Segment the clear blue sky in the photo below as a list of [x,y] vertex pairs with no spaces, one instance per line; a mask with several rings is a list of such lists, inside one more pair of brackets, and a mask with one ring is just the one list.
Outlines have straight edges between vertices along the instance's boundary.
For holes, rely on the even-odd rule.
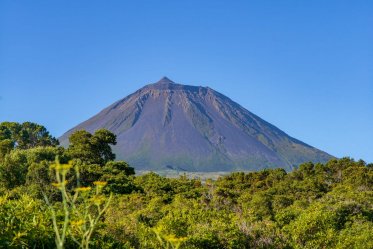
[[113,102],[131,93],[142,86],[166,76],[179,83],[208,86],[226,95],[246,108],[294,137],[338,157],[347,156],[373,163],[373,1],[217,1],[64,1],[33,1],[1,0],[0,5],[0,121],[33,121],[44,125],[55,136],[60,136],[65,131],[88,118]]

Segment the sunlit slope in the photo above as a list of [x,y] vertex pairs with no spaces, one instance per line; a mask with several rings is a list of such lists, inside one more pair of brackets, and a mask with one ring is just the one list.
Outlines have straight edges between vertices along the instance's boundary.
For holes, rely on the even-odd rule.
[[330,155],[289,136],[281,130],[260,118],[225,96],[207,87],[188,86],[176,84],[167,78],[163,78],[156,83],[146,86],[106,108],[96,115],[65,133],[60,139],[62,144],[68,143],[68,136],[75,130],[84,129],[91,132],[100,128],[106,128],[116,134],[118,143],[114,148],[118,159],[126,160],[138,170],[152,170],[171,169],[193,171],[216,171],[255,170],[264,168],[281,167],[291,170],[293,166],[307,161],[324,162],[331,158]]

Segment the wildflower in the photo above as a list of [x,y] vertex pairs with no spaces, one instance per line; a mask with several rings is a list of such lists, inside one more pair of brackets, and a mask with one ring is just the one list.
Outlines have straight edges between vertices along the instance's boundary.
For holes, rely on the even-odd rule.
[[64,170],[68,170],[73,167],[71,166],[73,165],[68,164],[60,164],[58,168],[55,169],[59,170],[58,169]]
[[69,164],[64,164],[57,163],[53,164],[49,167],[53,168],[58,171],[59,170],[68,170],[72,168],[72,166],[69,162]]
[[94,182],[93,183],[93,184],[99,187],[103,187],[108,184],[106,183],[108,182],[102,181],[96,181]]
[[79,187],[74,189],[76,190],[74,191],[81,192],[85,192],[91,190],[91,187]]
[[75,221],[71,221],[71,225],[79,226],[84,224],[84,220],[79,220]]

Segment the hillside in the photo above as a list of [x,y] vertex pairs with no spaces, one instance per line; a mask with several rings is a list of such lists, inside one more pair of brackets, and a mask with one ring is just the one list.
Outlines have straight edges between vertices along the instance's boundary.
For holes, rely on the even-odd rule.
[[165,77],[156,83],[147,85],[128,96],[118,101],[106,108],[96,115],[68,131],[59,139],[62,144],[68,144],[68,136],[74,131],[83,129],[92,132],[100,128],[105,128],[117,135],[117,145],[113,148],[117,158],[128,162],[138,170],[155,170],[170,169],[190,171],[221,171],[254,170],[265,168],[282,167],[290,171],[294,166],[308,161],[319,162],[324,162],[333,157],[326,153],[291,137],[276,127],[250,112],[224,95],[208,87],[180,85]]

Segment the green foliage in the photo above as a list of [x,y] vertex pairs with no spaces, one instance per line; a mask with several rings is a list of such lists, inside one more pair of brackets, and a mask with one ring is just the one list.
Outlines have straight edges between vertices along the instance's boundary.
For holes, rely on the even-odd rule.
[[87,164],[79,160],[73,160],[74,167],[79,168],[79,177],[81,184],[85,185],[89,185],[96,181],[105,181],[109,183],[109,184],[105,190],[108,193],[112,192],[113,193],[121,194],[130,193],[138,188],[134,184],[131,176],[135,175],[134,169],[125,162],[121,161],[108,161],[105,165],[93,164]]
[[10,196],[10,194],[5,194],[0,197],[0,248],[53,248],[54,244],[53,236],[53,232],[49,217],[46,214],[46,207],[42,201],[33,198],[28,195],[22,193],[17,196]]
[[136,174],[135,173],[134,168],[130,167],[127,163],[123,161],[119,161],[115,162],[110,160],[102,169],[102,174],[99,179],[108,183],[108,187],[104,190],[109,193],[124,194],[128,194],[135,191],[139,189],[134,185],[132,176]]
[[29,122],[25,122],[21,124],[14,122],[2,122],[0,125],[0,141],[7,140],[7,145],[21,149],[27,149],[40,146],[55,146],[59,144],[58,140],[50,135],[44,126],[35,123]]
[[[0,137],[0,162],[3,161],[4,157],[14,148],[14,143],[11,139],[5,138],[1,139]],[[1,133],[0,135],[1,137]]]
[[[295,248],[332,248],[341,246],[340,239],[345,240],[346,231],[357,229],[363,226],[367,227],[372,226],[373,211],[371,205],[373,201],[373,196],[371,192],[357,191],[349,186],[338,186],[318,201],[313,203],[296,218],[295,221],[284,227],[285,231],[288,231],[292,239]],[[356,241],[356,245],[364,241],[369,241],[369,236],[365,237],[362,234],[359,239],[360,242]]]
[[69,138],[70,145],[67,151],[67,155],[74,159],[78,159],[82,160],[85,164],[96,164],[103,165],[109,161],[115,160],[115,154],[113,154],[110,145],[116,145],[116,136],[111,132],[105,129],[99,129],[92,134],[84,130],[80,130],[73,133]]
[[[304,163],[291,173],[281,169],[262,170],[258,172],[236,173],[204,182],[184,176],[177,178],[166,178],[154,173],[136,176],[133,168],[123,161],[112,161],[110,145],[116,139],[105,131],[92,134],[80,131],[73,136],[74,143],[67,150],[57,147],[40,147],[28,149],[13,149],[7,152],[0,167],[0,228],[0,248],[55,248],[54,237],[56,230],[61,238],[65,228],[64,244],[66,248],[86,247],[97,248],[138,248],[142,249],[175,248],[303,248],[373,248],[371,236],[373,231],[373,166],[360,160],[356,162],[350,158],[334,159],[325,164]],[[49,166],[57,155],[64,164],[72,159],[68,169],[59,175],[51,173]],[[48,196],[49,206],[41,198],[41,192]],[[114,194],[109,206],[102,208],[110,197],[110,193]],[[101,181],[107,183],[105,189],[97,188]],[[91,189],[78,186],[96,186]],[[2,137],[10,136],[6,130]],[[50,187],[53,181],[57,188]],[[50,210],[54,212],[50,220]]]
[[[55,237],[56,247],[59,249],[65,248],[66,239],[69,234],[72,240],[81,248],[88,249],[91,243],[91,239],[95,228],[100,221],[103,214],[104,214],[108,207],[112,196],[106,198],[102,193],[102,189],[108,183],[98,181],[94,182],[95,187],[94,194],[90,196],[91,187],[80,187],[78,178],[77,186],[74,190],[74,194],[69,193],[66,187],[68,182],[67,175],[73,166],[71,163],[65,164],[60,164],[56,158],[56,162],[50,166],[54,170],[57,182],[51,184],[58,189],[61,195],[62,205],[52,205],[45,194],[44,197],[51,213],[52,220]],[[58,211],[63,212],[62,225],[59,225]],[[77,176],[80,174],[76,171]]]
[[63,148],[51,147],[38,147],[30,149],[22,150],[17,149],[12,151],[6,155],[2,163],[0,163],[0,181],[5,187],[10,189],[15,187],[20,186],[26,183],[26,180],[30,184],[34,183],[37,184],[44,184],[49,181],[49,177],[48,177],[46,172],[40,172],[44,169],[48,170],[49,163],[53,161],[56,156],[61,156],[59,157],[64,158],[63,153]]
[[44,126],[29,122],[22,123],[22,124],[14,122],[2,122],[0,125],[0,186],[8,188],[13,188],[25,184],[29,166],[38,167],[34,164],[37,164],[52,160],[58,154],[62,154],[62,148],[58,149],[55,147],[59,144],[57,139],[51,136]]

